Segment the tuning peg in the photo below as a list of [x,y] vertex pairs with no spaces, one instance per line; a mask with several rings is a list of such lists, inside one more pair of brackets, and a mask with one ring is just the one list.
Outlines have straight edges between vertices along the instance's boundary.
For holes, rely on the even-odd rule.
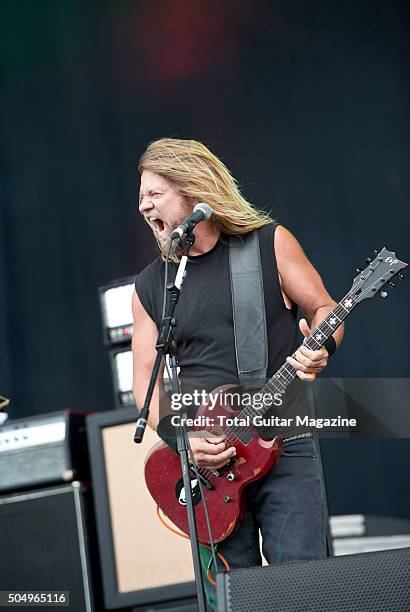
[[377,255],[379,254],[379,251],[375,249],[373,252],[376,256]]
[[403,274],[399,272],[398,274],[399,278],[403,280],[404,279],[404,275]]
[[365,261],[368,266],[371,262],[372,260],[369,256]]
[[394,283],[390,281],[389,281],[388,285],[389,283],[390,287],[395,288],[395,283]]
[[382,298],[384,298],[388,296],[387,292],[385,291],[381,291],[380,295],[381,295]]
[[361,266],[358,266],[356,270],[357,273],[359,273],[364,270],[363,269]]

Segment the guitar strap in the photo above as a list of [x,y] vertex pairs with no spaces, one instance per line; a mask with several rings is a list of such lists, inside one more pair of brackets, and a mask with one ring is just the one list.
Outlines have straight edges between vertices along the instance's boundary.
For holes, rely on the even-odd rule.
[[268,353],[267,330],[262,272],[259,242],[259,232],[256,230],[243,237],[229,236],[229,260],[234,330],[236,360],[240,384],[243,389],[261,388],[267,380]]

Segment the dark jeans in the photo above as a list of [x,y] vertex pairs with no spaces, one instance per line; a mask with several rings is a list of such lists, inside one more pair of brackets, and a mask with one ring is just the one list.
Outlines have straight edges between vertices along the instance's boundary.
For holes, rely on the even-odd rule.
[[243,568],[262,564],[259,546],[259,530],[261,531],[263,553],[269,564],[298,560],[317,559],[326,556],[327,511],[320,459],[315,441],[311,438],[289,441],[285,443],[277,467],[266,476],[247,487],[247,511],[237,531],[227,539],[218,545],[218,550],[228,561],[232,569]]

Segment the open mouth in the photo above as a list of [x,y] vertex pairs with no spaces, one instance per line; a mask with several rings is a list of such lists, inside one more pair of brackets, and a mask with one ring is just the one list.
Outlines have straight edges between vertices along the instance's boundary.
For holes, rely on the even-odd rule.
[[165,226],[164,222],[161,219],[157,218],[154,218],[150,219],[151,223],[156,230],[160,233],[164,230]]

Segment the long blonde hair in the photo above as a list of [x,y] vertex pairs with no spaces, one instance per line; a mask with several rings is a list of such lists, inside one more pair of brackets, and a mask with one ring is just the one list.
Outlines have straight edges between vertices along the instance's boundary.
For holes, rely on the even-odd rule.
[[219,158],[212,153],[204,144],[194,140],[185,140],[173,138],[161,138],[150,143],[140,158],[138,168],[140,175],[145,169],[160,175],[170,182],[175,189],[182,195],[210,205],[213,210],[212,219],[218,231],[230,235],[243,235],[270,223],[274,220],[268,213],[257,209],[248,202],[241,194],[236,181],[229,171]]

